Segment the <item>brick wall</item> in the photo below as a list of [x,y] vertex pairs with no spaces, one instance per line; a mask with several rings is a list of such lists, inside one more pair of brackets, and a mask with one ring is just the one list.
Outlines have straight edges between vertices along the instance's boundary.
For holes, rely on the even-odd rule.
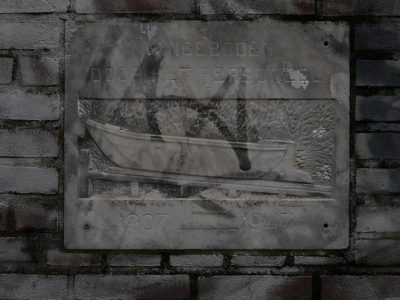
[[[400,0],[316,0],[247,0],[170,0],[71,0],[1,0],[0,8],[0,299],[27,299],[301,299],[390,299],[400,297],[400,163]],[[140,19],[186,19],[217,20],[258,19],[271,14],[275,19],[307,21],[312,20],[347,21],[351,29],[351,178],[350,215],[351,221],[350,246],[347,250],[325,251],[170,251],[136,252],[123,251],[92,252],[64,251],[63,246],[63,94],[64,22],[84,15],[94,18],[109,17],[113,18],[128,17]]]

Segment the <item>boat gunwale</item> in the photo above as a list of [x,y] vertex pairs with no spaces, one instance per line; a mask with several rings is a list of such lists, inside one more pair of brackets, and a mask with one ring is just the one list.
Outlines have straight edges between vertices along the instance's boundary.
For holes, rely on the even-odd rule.
[[[159,135],[140,133],[133,132],[114,125],[101,123],[93,120],[87,119],[86,122],[87,126],[91,127],[104,132],[134,139],[155,142],[180,143],[184,142],[187,144],[216,147],[239,148],[250,150],[256,150],[261,151],[265,150],[274,151],[288,151],[288,145],[294,145],[294,142],[290,141],[268,140],[263,140],[257,143],[230,142],[226,140],[211,140],[189,137],[183,137],[163,135]],[[274,145],[266,144],[269,142],[278,143]]]

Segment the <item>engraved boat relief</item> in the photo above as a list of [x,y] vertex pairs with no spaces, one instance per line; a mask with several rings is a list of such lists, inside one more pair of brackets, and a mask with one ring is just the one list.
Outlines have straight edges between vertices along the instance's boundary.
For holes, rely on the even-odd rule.
[[[294,164],[295,143],[290,141],[266,140],[255,143],[231,142],[224,140],[215,140],[196,138],[136,133],[120,127],[87,119],[86,124],[88,131],[96,144],[105,156],[109,158],[117,167],[107,167],[104,173],[98,173],[95,178],[100,179],[130,182],[137,186],[137,182],[158,183],[177,185],[182,187],[193,186],[253,192],[274,193],[287,193],[297,195],[306,195],[313,193],[324,195],[331,195],[332,189],[328,186],[313,184],[311,176],[305,172],[295,169]],[[135,196],[136,192],[130,195]]]
[[295,143],[290,141],[280,141],[268,140],[257,143],[245,143],[184,137],[143,134],[133,132],[108,124],[104,124],[88,119],[86,123],[91,136],[105,155],[119,167],[163,173],[183,174],[196,176],[234,178],[261,179],[305,183],[311,183],[313,179],[305,172],[296,170],[293,165]]

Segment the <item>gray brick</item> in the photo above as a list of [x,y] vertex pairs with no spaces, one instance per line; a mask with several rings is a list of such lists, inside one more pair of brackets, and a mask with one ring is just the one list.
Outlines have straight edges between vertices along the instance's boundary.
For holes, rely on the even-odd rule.
[[67,284],[67,276],[47,276],[35,275],[13,274],[0,275],[0,296],[4,299],[26,299],[33,300],[56,299],[68,299]]
[[[355,44],[357,49],[362,49],[375,50],[379,49],[390,50],[395,50],[400,49],[400,22],[395,20],[391,20],[390,22],[372,23],[364,23],[356,27],[355,36]],[[399,5],[400,7],[400,0]]]
[[356,136],[356,153],[360,159],[400,159],[400,133],[357,133]]
[[400,193],[400,186],[399,182],[400,174],[400,169],[374,169],[362,168],[357,170],[357,185],[356,189],[358,193],[384,194],[395,193]]
[[108,258],[108,264],[111,266],[115,266],[122,267],[126,266],[133,267],[159,267],[161,263],[161,256],[157,255],[132,255],[119,254],[115,255],[109,255]]
[[122,300],[149,299],[178,300],[189,299],[189,277],[185,275],[139,275],[135,276],[113,275],[77,275],[75,281],[73,293],[75,299],[118,299]]
[[24,202],[20,201],[13,205],[13,209],[15,221],[15,227],[17,231],[44,230],[51,231],[55,231],[57,228],[57,219],[58,213],[56,208],[49,207],[39,203],[29,202]]
[[57,137],[49,132],[37,129],[19,129],[15,130],[0,130],[0,156],[11,157],[58,157],[58,144]]
[[130,0],[115,0],[111,1],[107,0],[75,0],[75,10],[79,13],[112,13],[188,13],[192,10],[193,2],[192,0],[139,0],[132,1]]
[[60,41],[62,30],[62,22],[0,22],[0,49],[7,49],[11,48],[20,49],[48,49],[60,47]]
[[69,0],[10,0],[2,0],[0,8],[0,13],[35,13],[56,12],[66,12],[69,5]]
[[246,267],[263,267],[280,266],[284,264],[286,257],[284,256],[257,256],[241,254],[237,254],[232,256],[231,263],[233,266]]
[[20,58],[22,81],[22,85],[35,86],[39,85],[46,86],[57,85],[59,80],[59,69],[58,60],[54,58],[46,57],[41,57],[39,58],[33,57],[31,58]]
[[56,169],[50,168],[28,167],[0,166],[0,193],[10,192],[21,193],[34,193],[53,194],[58,192],[58,174]]
[[387,0],[383,1],[371,0],[346,0],[342,1],[332,0],[325,0],[323,10],[325,15],[333,16],[346,15],[365,15],[388,16],[393,16],[400,15],[400,0]]
[[356,84],[359,86],[394,86],[392,87],[400,86],[400,61],[394,60],[358,60],[356,68]]
[[60,98],[58,94],[52,95],[48,95],[28,93],[21,90],[14,90],[7,92],[0,92],[0,118],[3,119],[26,120],[58,120],[60,115]]
[[171,255],[170,260],[171,266],[184,267],[217,267],[222,266],[223,260],[223,256],[219,255]]
[[322,288],[322,299],[327,300],[348,300],[363,299],[367,300],[390,299],[399,299],[396,297],[400,297],[400,291],[398,287],[400,286],[400,276],[333,276],[331,277],[322,277],[321,290]]
[[[28,239],[24,238],[4,237],[6,238],[0,237],[0,262],[3,263],[7,262],[20,263],[28,262],[32,261],[32,255],[29,254],[27,244]],[[4,296],[1,294],[0,292],[0,296]],[[1,283],[0,288],[1,290]]]
[[0,58],[0,84],[5,85],[3,84],[8,84],[12,82],[13,74],[13,58]]
[[213,299],[217,300],[232,299],[271,299],[310,300],[312,292],[311,283],[311,277],[294,277],[272,276],[251,276],[243,275],[241,276],[226,276],[200,277],[198,281],[198,299],[205,299],[209,300]]
[[235,14],[239,15],[244,14],[292,14],[296,15],[313,14],[315,13],[315,2],[311,0],[288,0],[290,1],[272,0],[268,1],[262,0],[229,0],[225,1],[217,0],[199,0],[198,3],[201,13],[206,14]]
[[343,264],[344,262],[343,258],[339,257],[332,257],[312,256],[295,256],[294,261],[295,265],[328,265],[339,264]]
[[357,224],[356,229],[357,232],[400,232],[400,208],[384,207],[358,207],[356,215]]
[[382,266],[391,266],[400,264],[400,241],[396,240],[357,240],[355,243],[353,248],[355,260],[357,264],[365,265]]
[[7,219],[9,206],[8,207],[8,203],[0,202],[0,231],[3,231],[8,229]]
[[53,248],[47,251],[47,265],[64,266],[97,266],[101,265],[101,255],[97,254],[81,253],[66,253],[61,250]]
[[381,121],[385,122],[400,121],[400,94],[396,96],[383,96],[361,97],[357,97],[356,102],[356,119],[359,121]]

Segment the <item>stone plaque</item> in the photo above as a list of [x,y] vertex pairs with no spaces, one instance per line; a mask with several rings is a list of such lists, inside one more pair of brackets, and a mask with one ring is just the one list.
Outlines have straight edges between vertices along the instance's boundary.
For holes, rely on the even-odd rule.
[[72,249],[327,249],[346,248],[348,243],[349,119],[349,35],[347,25],[336,22],[281,22],[266,19],[252,22],[242,21],[226,22],[175,21],[155,23],[142,23],[130,21],[67,22],[65,129],[65,245]]

